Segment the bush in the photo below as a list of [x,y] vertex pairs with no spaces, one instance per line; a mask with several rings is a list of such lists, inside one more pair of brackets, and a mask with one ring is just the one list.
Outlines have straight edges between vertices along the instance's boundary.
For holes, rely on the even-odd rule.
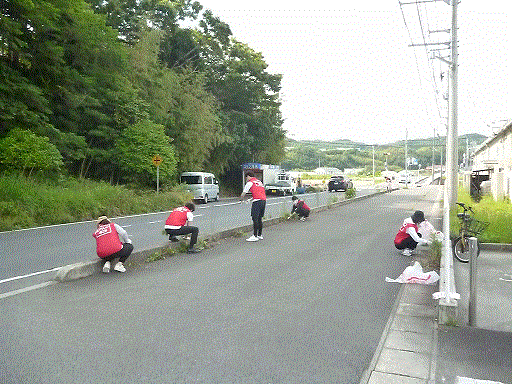
[[348,199],[354,198],[356,196],[356,192],[355,188],[348,188],[345,192],[345,197]]

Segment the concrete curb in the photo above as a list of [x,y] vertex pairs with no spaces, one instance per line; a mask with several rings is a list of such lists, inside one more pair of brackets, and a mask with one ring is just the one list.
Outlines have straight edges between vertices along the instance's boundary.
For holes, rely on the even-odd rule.
[[512,244],[502,243],[480,243],[480,249],[484,250],[497,251],[511,251],[512,253]]
[[[101,259],[94,259],[92,260],[66,265],[60,268],[57,272],[54,280],[60,282],[70,281],[86,277],[97,273],[101,273],[103,262]],[[133,264],[139,264],[144,263],[148,256],[154,253],[170,247],[178,247],[179,243],[175,244],[167,244],[163,246],[134,252],[130,256],[128,263]],[[247,232],[252,231],[252,224],[227,230],[201,237],[202,240],[210,240],[214,241],[233,236],[240,232]],[[310,209],[314,212],[319,212],[339,206],[351,203],[353,201],[363,200],[379,194],[386,193],[386,191],[375,191],[377,192],[362,196],[356,196],[350,199],[346,199],[324,206]],[[266,227],[278,224],[287,220],[280,217],[265,220],[262,225]]]

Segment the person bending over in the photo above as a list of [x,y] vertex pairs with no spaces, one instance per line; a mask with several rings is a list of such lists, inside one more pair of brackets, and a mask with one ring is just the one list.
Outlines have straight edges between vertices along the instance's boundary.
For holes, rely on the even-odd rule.
[[176,236],[191,234],[189,246],[187,253],[199,253],[200,251],[193,246],[197,243],[197,241],[199,230],[197,227],[189,225],[193,220],[194,217],[192,212],[195,211],[195,207],[193,203],[189,202],[184,205],[185,206],[175,208],[170,214],[165,223],[165,230],[171,241],[177,241]]
[[291,214],[295,214],[293,213],[296,212],[299,218],[299,220],[304,221],[307,216],[308,218],[310,213],[310,209],[307,205],[303,200],[298,199],[298,197],[294,195],[292,198],[293,204]]
[[247,193],[251,192],[252,196],[251,216],[253,223],[253,235],[245,240],[252,242],[262,240],[262,219],[264,215],[266,203],[266,196],[265,189],[262,182],[256,178],[252,171],[248,171],[246,174],[246,183],[240,198],[241,203],[244,200]]

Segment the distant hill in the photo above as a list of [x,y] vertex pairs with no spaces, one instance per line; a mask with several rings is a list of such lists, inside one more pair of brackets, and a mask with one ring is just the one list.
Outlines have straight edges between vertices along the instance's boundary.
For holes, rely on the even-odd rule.
[[346,139],[340,139],[333,141],[309,140],[295,140],[287,138],[287,142],[286,147],[290,147],[307,146],[312,147],[318,150],[327,150],[342,149],[365,148],[369,146],[366,143],[356,142]]
[[[333,150],[337,149],[342,150],[358,148],[363,150],[373,146],[364,143],[352,141],[348,139],[341,139],[333,141],[309,140],[296,140],[287,138],[287,142],[286,147],[291,148],[302,146],[307,146],[312,147],[318,150]],[[466,139],[471,147],[477,146],[487,139],[487,137],[483,135],[475,133],[460,135],[458,139],[459,141],[459,145],[465,145]],[[432,147],[432,137],[427,138],[407,140],[407,144],[409,148],[413,148]],[[404,140],[394,142],[380,145],[375,145],[375,148],[404,147],[406,141]],[[446,137],[435,137],[435,144],[445,143]]]
[[[467,141],[470,146],[478,146],[488,138],[483,135],[475,133],[470,134],[460,135],[458,138],[458,142],[459,146],[465,145]],[[427,147],[432,146],[432,138],[409,140],[407,141],[408,146],[412,148],[416,148]],[[405,144],[405,140],[393,142],[387,145],[393,147],[403,147]],[[443,136],[435,139],[436,144],[439,144],[439,139],[443,145],[446,141],[446,137]]]

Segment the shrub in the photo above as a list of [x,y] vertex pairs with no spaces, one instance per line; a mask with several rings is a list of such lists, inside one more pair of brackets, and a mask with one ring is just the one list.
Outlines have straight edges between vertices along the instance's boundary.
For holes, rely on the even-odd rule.
[[348,199],[354,198],[356,196],[356,192],[355,188],[348,188],[345,192],[345,197]]

